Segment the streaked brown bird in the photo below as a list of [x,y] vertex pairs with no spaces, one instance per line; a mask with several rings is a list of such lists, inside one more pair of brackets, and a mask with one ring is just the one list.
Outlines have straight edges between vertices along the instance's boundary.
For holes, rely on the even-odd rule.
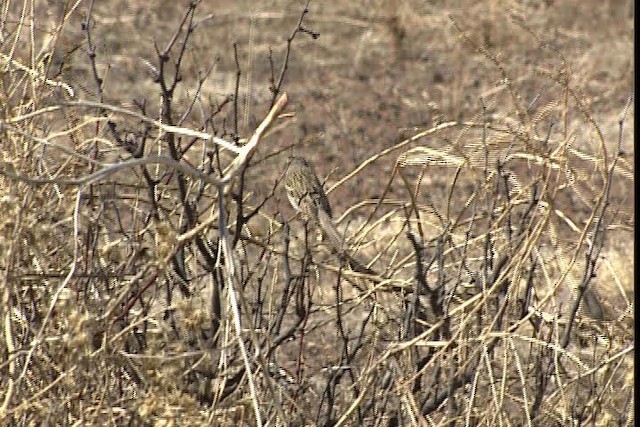
[[302,214],[304,218],[320,228],[333,249],[342,261],[349,263],[354,271],[368,275],[379,276],[378,274],[351,256],[343,246],[344,240],[333,223],[331,206],[321,183],[312,165],[304,157],[292,157],[288,165],[284,183],[289,201],[293,208]]
[[322,210],[330,219],[332,216],[332,212],[330,204],[316,173],[312,166],[303,157],[292,157],[288,166],[285,178],[285,186],[288,198],[293,208],[302,214],[304,218],[317,224],[319,221],[318,212]]

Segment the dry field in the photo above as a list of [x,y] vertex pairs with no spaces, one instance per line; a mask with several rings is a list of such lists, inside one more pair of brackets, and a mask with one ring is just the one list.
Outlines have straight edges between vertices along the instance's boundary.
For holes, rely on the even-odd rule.
[[[634,300],[633,277],[634,179],[634,1],[331,0],[195,1],[5,0],[0,11],[0,425],[182,425],[533,426],[634,425]],[[289,205],[282,181],[290,155],[307,157],[315,166],[329,198],[345,250],[373,271],[361,274],[324,241],[317,225],[303,220]]]

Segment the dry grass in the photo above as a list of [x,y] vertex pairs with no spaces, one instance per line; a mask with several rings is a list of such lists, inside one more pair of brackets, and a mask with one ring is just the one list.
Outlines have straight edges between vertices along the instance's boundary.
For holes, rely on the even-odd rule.
[[[633,115],[633,2],[385,1],[311,2],[307,14],[299,1],[225,2],[170,6],[163,2],[44,2],[6,3],[0,12],[0,304],[0,422],[9,425],[61,424],[300,425],[633,425],[633,192]],[[280,179],[290,153],[312,158],[325,180],[338,222],[352,251],[385,277],[377,284],[343,266],[288,207]]]

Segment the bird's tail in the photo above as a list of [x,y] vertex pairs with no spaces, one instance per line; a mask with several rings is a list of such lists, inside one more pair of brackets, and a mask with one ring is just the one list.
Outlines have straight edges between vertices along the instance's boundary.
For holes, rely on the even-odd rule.
[[380,282],[382,276],[350,255],[345,247],[343,238],[336,228],[332,220],[327,213],[320,209],[318,209],[318,220],[320,227],[326,236],[329,243],[332,248],[343,262],[347,262],[355,272],[380,278]]

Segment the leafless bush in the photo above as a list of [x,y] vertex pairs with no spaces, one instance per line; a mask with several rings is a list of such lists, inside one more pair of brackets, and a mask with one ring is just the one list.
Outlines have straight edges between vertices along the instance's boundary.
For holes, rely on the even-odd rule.
[[[3,16],[0,137],[2,152],[0,170],[2,338],[0,346],[0,416],[6,424],[149,424],[160,421],[184,424],[389,425],[561,425],[633,425],[633,303],[607,305],[601,294],[617,293],[628,299],[610,262],[604,275],[608,244],[614,234],[625,236],[622,218],[631,213],[617,188],[633,183],[632,169],[622,154],[623,128],[632,100],[620,107],[619,140],[606,140],[564,56],[514,14],[512,24],[533,40],[549,60],[528,78],[521,78],[492,50],[450,18],[469,52],[482,54],[501,83],[479,100],[475,118],[438,122],[374,154],[330,188],[346,186],[367,168],[384,159],[394,165],[375,200],[356,202],[337,221],[351,250],[381,274],[376,281],[341,264],[300,218],[271,213],[266,207],[283,193],[278,173],[267,191],[257,191],[256,183],[290,147],[266,146],[290,125],[293,111],[285,112],[287,75],[297,38],[319,36],[308,24],[309,6],[305,4],[279,55],[269,54],[270,87],[260,120],[241,122],[240,82],[244,75],[235,45],[236,80],[233,92],[216,98],[202,93],[215,65],[194,61],[199,73],[187,79],[184,68],[192,65],[201,18],[198,2],[191,2],[174,22],[174,32],[142,62],[155,86],[156,96],[133,104],[112,97],[108,68],[101,60],[92,0],[83,6],[66,4],[51,36],[51,49],[36,55],[27,27],[41,23],[12,4]],[[66,79],[64,58],[57,58],[57,75],[52,54],[64,31],[81,14],[87,97]],[[536,84],[545,89],[532,101],[527,91]]]

